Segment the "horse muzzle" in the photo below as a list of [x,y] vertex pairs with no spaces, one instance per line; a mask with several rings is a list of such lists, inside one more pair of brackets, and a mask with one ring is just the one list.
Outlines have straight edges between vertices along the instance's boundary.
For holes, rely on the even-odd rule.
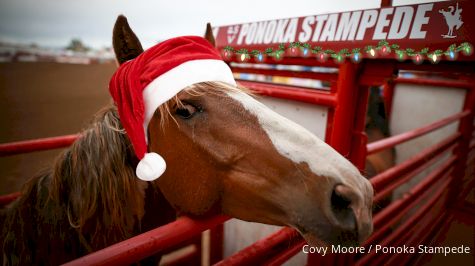
[[344,244],[360,244],[369,237],[372,232],[372,203],[369,204],[363,195],[355,190],[348,186],[339,184],[333,189],[330,200],[330,207],[331,211],[330,224],[334,227],[333,231],[336,231],[336,242],[341,242]]
[[368,181],[364,187],[363,191],[344,184],[338,184],[334,186],[327,200],[327,202],[320,206],[319,210],[313,211],[313,215],[308,215],[312,218],[299,221],[295,227],[298,229],[310,245],[315,246],[340,245],[345,246],[357,246],[363,243],[369,237],[372,232],[373,227],[372,218],[372,189]]

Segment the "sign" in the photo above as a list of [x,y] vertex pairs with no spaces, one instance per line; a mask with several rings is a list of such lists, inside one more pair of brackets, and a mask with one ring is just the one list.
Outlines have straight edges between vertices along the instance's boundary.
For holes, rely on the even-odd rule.
[[226,46],[231,46],[237,50],[241,48],[254,49],[276,48],[280,43],[300,42],[329,49],[336,50],[347,48],[363,47],[367,45],[375,45],[382,40],[397,44],[404,48],[422,49],[426,47],[446,50],[448,46],[455,43],[459,44],[463,42],[475,43],[475,1],[449,1],[443,2],[391,7],[329,14],[325,14],[294,18],[287,18],[218,27],[213,28],[216,39],[217,47],[222,49]]

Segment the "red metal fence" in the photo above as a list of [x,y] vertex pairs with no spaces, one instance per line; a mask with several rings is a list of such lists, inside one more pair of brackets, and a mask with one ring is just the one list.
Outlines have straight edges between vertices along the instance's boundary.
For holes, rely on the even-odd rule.
[[[458,132],[421,151],[409,159],[375,176],[370,180],[376,190],[375,201],[378,202],[402,185],[431,166],[436,166],[423,180],[409,190],[403,197],[392,202],[374,216],[374,234],[362,245],[368,248],[377,244],[389,246],[425,244],[436,240],[451,221],[450,210],[454,208],[464,208],[464,198],[473,184],[475,157],[474,111],[475,107],[475,82],[473,61],[457,62],[443,61],[436,65],[427,64],[416,65],[411,62],[398,62],[393,59],[366,59],[357,64],[346,61],[340,64],[330,61],[322,62],[310,57],[287,57],[278,61],[268,58],[266,64],[293,65],[312,67],[335,68],[337,72],[312,71],[306,70],[297,71],[255,68],[249,65],[242,66],[231,64],[234,73],[242,73],[321,80],[330,85],[328,90],[309,89],[286,85],[240,80],[240,84],[253,90],[258,94],[329,107],[325,141],[354,163],[360,170],[364,169],[366,156],[422,136],[458,121]],[[176,221],[73,261],[67,265],[120,265],[135,262],[161,251],[169,251],[189,243],[207,229],[213,229],[210,262],[219,265],[279,265],[298,253],[305,242],[294,229],[285,228],[222,260],[223,224],[229,217],[220,216],[202,220],[192,220],[188,218],[180,218]],[[410,131],[368,144],[365,127],[369,88],[373,86],[383,86],[385,103],[390,114],[394,91],[398,83],[437,87],[465,89],[466,94],[462,110],[445,118]],[[331,254],[324,257],[317,254],[308,254],[308,265],[327,264],[345,265],[349,263],[360,265],[378,265],[382,264],[401,265],[406,262],[416,260],[416,254],[377,254],[373,251],[366,254]],[[76,139],[78,134],[59,137],[0,144],[0,156],[67,147]],[[418,70],[421,78],[397,78],[398,71],[411,71]],[[4,205],[19,197],[17,193],[0,197],[0,205]],[[202,252],[196,243],[197,247],[181,261],[189,260]],[[423,77],[425,72],[451,78],[443,80]]]
[[[399,79],[394,76],[396,65],[373,60],[359,64],[347,63],[337,66],[339,70],[338,80],[330,80],[331,88],[329,92],[325,91],[311,90],[289,86],[247,81],[240,81],[241,85],[251,88],[259,94],[327,106],[329,110],[326,141],[341,153],[347,156],[354,164],[363,170],[366,155],[392,147],[458,121],[458,132],[431,146],[411,158],[372,178],[371,181],[377,193],[375,197],[376,203],[395,189],[439,160],[443,154],[453,154],[440,164],[421,182],[410,190],[404,197],[393,202],[374,216],[374,233],[363,245],[367,247],[378,243],[384,245],[407,245],[424,243],[434,238],[435,232],[448,225],[447,209],[457,204],[460,197],[461,186],[464,176],[470,176],[465,170],[473,172],[475,148],[474,114],[475,98],[475,83],[472,76],[465,80],[458,80],[453,83],[430,81],[431,86],[448,86],[466,89],[466,96],[463,110],[441,120],[401,134],[368,144],[364,129],[365,116],[369,87],[394,82],[400,82],[416,84],[428,84],[418,79]],[[215,217],[197,221],[182,217],[176,221],[71,262],[67,265],[108,265],[127,264],[150,256],[160,251],[168,251],[191,239],[207,229],[220,227],[229,217]],[[255,264],[278,265],[297,254],[305,243],[294,229],[285,228],[268,237],[219,262],[215,255],[210,262],[222,265],[249,265]],[[411,255],[405,254],[385,256],[371,252],[363,256],[347,255],[332,255],[325,257],[309,254],[308,264],[329,263],[343,264],[352,261],[359,265],[378,264],[382,261],[399,263],[411,259]],[[68,136],[5,144],[0,145],[0,156],[53,148],[67,147],[78,135]],[[374,75],[370,73],[383,64],[391,68],[381,73],[392,73],[388,76]],[[5,204],[15,198],[18,194],[0,197],[0,203]],[[451,70],[442,64],[435,69],[443,72]],[[280,72],[276,70],[266,73],[278,76]],[[405,68],[405,64],[397,64],[398,71]],[[222,246],[214,244],[212,249],[222,249]],[[412,211],[410,218],[405,215]],[[286,64],[285,59],[278,64]],[[312,65],[315,60],[308,60]],[[221,250],[216,254],[223,254]]]

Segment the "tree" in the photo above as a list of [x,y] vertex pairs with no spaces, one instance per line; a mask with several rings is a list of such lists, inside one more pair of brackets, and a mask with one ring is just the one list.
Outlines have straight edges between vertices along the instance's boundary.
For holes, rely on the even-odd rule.
[[84,45],[82,41],[78,38],[73,38],[70,43],[66,48],[68,50],[70,50],[76,52],[85,52],[89,50],[90,48]]

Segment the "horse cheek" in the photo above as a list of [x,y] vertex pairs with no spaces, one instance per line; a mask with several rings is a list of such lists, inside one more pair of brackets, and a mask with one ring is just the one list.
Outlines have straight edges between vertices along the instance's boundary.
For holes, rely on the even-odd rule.
[[[166,127],[165,133],[161,130],[152,130],[151,136],[159,141],[151,143],[152,150],[156,151],[164,157],[167,162],[167,169],[164,174],[158,179],[157,183],[165,197],[169,202],[178,212],[190,215],[203,215],[211,212],[219,197],[220,185],[216,182],[216,168],[210,155],[201,150],[197,144],[191,139],[187,137],[175,127]],[[185,128],[181,126],[181,131]]]

